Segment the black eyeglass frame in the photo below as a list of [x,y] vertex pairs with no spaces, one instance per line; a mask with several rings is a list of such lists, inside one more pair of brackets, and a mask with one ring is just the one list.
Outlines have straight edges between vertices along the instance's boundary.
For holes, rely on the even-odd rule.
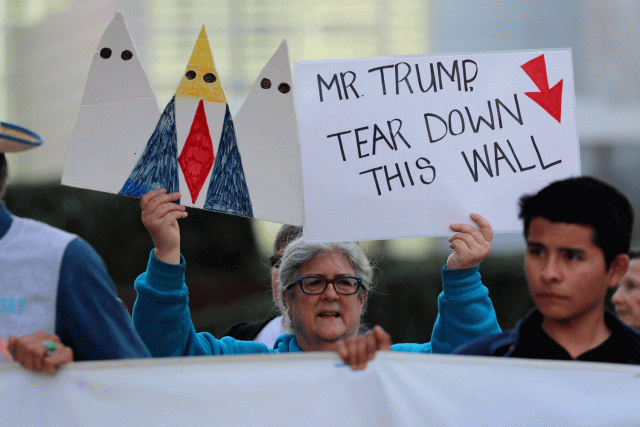
[[[352,276],[347,275],[334,277],[333,279],[328,279],[322,276],[310,275],[306,276],[298,277],[294,283],[290,284],[287,288],[288,289],[296,284],[298,284],[301,290],[304,294],[311,295],[319,295],[325,292],[329,284],[333,284],[335,292],[341,295],[353,295],[357,293],[363,287],[362,283],[362,279],[360,277]],[[308,278],[312,278],[317,279],[323,281],[325,285],[322,290],[322,291],[315,293],[306,292],[302,285],[302,281]],[[342,279],[352,279],[356,280],[357,284],[354,291],[350,293],[339,292],[335,285],[335,281]]]

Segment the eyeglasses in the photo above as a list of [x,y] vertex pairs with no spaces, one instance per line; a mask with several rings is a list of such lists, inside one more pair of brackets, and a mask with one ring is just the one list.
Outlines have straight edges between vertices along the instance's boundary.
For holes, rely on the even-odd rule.
[[351,295],[356,293],[362,285],[362,278],[351,276],[340,276],[332,279],[316,276],[304,276],[296,279],[295,284],[299,285],[303,293],[308,294],[315,295],[324,293],[329,283],[332,283],[336,292],[343,295]]

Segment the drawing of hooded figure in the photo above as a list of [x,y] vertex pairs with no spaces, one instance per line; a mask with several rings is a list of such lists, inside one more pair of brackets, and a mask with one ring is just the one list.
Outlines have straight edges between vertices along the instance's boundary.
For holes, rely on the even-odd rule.
[[114,193],[118,192],[122,187],[145,147],[145,143],[156,125],[160,113],[156,99],[127,28],[124,17],[121,13],[116,13],[103,35],[94,54],[71,142],[66,153],[62,178],[62,184],[70,186]]
[[[120,193],[140,197],[148,191],[158,188],[166,188],[169,192],[181,191],[183,198],[180,202],[185,205],[237,215],[252,217],[253,213],[240,156],[237,146],[234,127],[227,102],[214,65],[207,37],[203,27],[197,40],[185,72],[174,96],[168,104],[144,152]],[[187,123],[191,126],[180,126]]]

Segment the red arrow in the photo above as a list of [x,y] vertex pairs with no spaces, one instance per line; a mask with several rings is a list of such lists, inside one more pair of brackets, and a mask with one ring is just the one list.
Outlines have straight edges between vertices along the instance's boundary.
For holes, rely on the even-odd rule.
[[521,67],[539,89],[539,92],[526,92],[525,94],[529,97],[546,111],[560,123],[561,119],[562,92],[563,84],[563,80],[561,80],[549,90],[545,59],[543,54],[522,65]]

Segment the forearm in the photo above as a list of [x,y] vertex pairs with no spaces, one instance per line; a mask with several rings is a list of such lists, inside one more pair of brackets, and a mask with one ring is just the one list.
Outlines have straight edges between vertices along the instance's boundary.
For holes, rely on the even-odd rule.
[[439,310],[432,334],[432,348],[434,353],[451,353],[458,347],[476,338],[490,334],[501,332],[492,303],[489,297],[488,289],[482,284],[480,275],[477,267],[463,270],[449,270],[445,267],[442,271],[443,281],[443,291],[438,298],[438,306]]
[[57,301],[56,333],[64,344],[72,348],[76,360],[103,360],[127,358],[149,357],[149,352],[133,328],[130,316],[125,307],[119,299],[114,285],[101,258],[88,243],[80,239],[75,239],[67,247],[61,263]]
[[219,340],[207,333],[197,333],[192,323],[188,306],[188,289],[184,282],[185,262],[181,256],[181,264],[169,264],[157,259],[152,251],[148,265],[147,271],[138,277],[135,282],[135,287],[137,295],[133,310],[133,323],[136,330],[140,335],[153,357],[223,354],[225,351]]

